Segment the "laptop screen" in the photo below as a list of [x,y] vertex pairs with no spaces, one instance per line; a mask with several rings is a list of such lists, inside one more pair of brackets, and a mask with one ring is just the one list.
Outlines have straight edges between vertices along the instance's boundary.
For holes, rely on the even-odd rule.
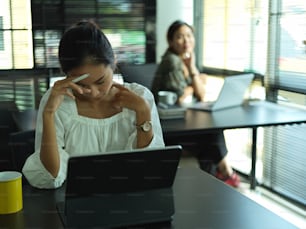
[[66,189],[66,197],[94,196],[107,193],[117,193],[134,192],[152,189],[157,189],[171,187],[173,183],[178,165],[182,149],[180,145],[174,146],[167,146],[163,148],[152,148],[138,149],[127,152],[128,151],[120,151],[107,154],[92,155],[86,156],[71,157],[68,162],[68,169]]

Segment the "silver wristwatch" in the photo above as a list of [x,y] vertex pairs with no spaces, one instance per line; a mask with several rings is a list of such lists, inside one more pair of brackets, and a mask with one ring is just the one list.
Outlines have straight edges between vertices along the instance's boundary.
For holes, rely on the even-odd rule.
[[140,125],[136,125],[137,129],[139,129],[145,132],[149,132],[152,128],[152,122],[150,121],[145,121],[144,123]]

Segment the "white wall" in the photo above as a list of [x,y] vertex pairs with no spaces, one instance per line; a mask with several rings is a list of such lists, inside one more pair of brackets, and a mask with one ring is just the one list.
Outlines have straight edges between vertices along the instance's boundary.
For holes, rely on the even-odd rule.
[[193,0],[157,0],[157,4],[156,33],[156,63],[160,62],[162,56],[168,46],[167,42],[166,37],[167,30],[171,23],[179,19],[185,21],[193,26]]

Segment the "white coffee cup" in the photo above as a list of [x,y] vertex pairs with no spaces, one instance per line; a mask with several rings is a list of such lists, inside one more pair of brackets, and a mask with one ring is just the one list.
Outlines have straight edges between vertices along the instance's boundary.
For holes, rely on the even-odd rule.
[[168,105],[174,105],[176,103],[177,99],[177,94],[171,91],[159,91],[158,94],[158,102],[161,103]]

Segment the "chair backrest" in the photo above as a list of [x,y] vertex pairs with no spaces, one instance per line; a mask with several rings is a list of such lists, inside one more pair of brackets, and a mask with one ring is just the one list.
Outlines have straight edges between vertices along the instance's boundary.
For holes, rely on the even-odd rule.
[[0,109],[0,127],[1,133],[2,133],[0,137],[1,137],[0,142],[7,142],[7,141],[9,134],[9,133],[18,131],[18,128],[16,124],[14,118],[13,120],[12,112],[8,110],[4,110]]
[[18,131],[17,125],[16,124],[13,118],[12,113],[18,110],[16,105],[15,102],[11,101],[0,101],[0,170],[6,170],[11,168],[10,151],[9,144],[8,146],[9,139],[9,135],[10,133]]
[[35,109],[28,109],[28,110],[12,112],[13,119],[14,119],[19,131],[24,131],[31,130],[35,129],[36,125],[37,112],[39,112]]
[[132,65],[127,64],[123,64],[118,66],[119,70],[122,75],[125,82],[129,82],[130,83],[135,82],[140,84],[146,87],[151,90],[152,83],[154,78],[155,72],[157,68],[157,64],[155,63],[150,63],[146,64]]
[[28,131],[23,131],[11,133],[10,136],[9,144],[11,151],[11,157],[13,168],[13,169],[17,171],[21,171],[26,159],[34,152],[35,134],[35,130],[26,130]]
[[17,131],[17,126],[13,118],[13,112],[17,112],[18,110],[17,106],[16,106],[15,102],[11,101],[0,101],[0,128],[3,129],[7,129],[5,130],[9,132],[8,133],[15,131]]
[[18,108],[15,102],[13,101],[0,101],[0,109],[3,110],[14,111],[18,111]]

